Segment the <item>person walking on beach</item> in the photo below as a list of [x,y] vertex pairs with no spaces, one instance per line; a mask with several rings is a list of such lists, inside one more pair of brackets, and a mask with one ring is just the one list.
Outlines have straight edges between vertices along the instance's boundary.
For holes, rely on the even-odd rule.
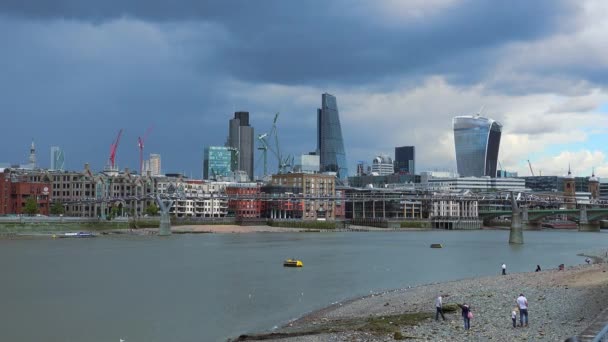
[[503,263],[502,266],[502,275],[506,275],[506,264]]
[[537,265],[535,272],[537,272],[541,271],[541,269],[540,265]]
[[442,296],[440,295],[436,298],[435,302],[436,312],[435,320],[438,321],[439,314],[441,316],[445,322],[445,317],[442,308]]
[[511,316],[513,328],[516,328],[517,312],[517,308],[513,308],[512,313],[511,311]]
[[462,311],[461,314],[463,318],[464,322],[464,328],[465,330],[469,330],[470,328],[470,320],[472,317],[473,316],[469,306],[465,303],[461,304],[463,305],[458,304]]
[[521,293],[517,299],[517,303],[520,313],[520,326],[524,326],[524,321],[527,328],[528,324],[528,303],[526,297],[522,294]]

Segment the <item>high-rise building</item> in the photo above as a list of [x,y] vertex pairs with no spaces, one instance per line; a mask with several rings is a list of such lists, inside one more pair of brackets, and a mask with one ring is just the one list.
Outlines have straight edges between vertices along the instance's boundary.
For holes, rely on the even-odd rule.
[[458,116],[453,119],[453,123],[457,168],[458,172],[461,177],[480,177],[485,176],[496,177],[497,163],[502,128],[501,124],[494,120],[477,115],[475,116]]
[[31,145],[30,149],[29,162],[29,167],[27,168],[35,169],[36,167],[36,151],[34,142],[33,139]]
[[303,173],[310,174],[319,173],[320,167],[320,160],[318,155],[314,154],[302,154],[297,158],[297,162],[294,168],[294,172],[299,173]]
[[400,173],[415,174],[415,146],[403,146],[401,147],[395,147],[395,151],[394,170],[395,173]]
[[209,146],[204,148],[203,173],[203,179],[216,180],[222,177],[228,177],[231,172],[235,171],[235,168],[238,163],[238,156],[235,148],[220,146]]
[[371,169],[373,175],[377,175],[381,176],[385,175],[389,175],[394,173],[394,167],[393,160],[387,155],[379,155],[373,159]]
[[238,150],[238,161],[237,170],[245,171],[250,179],[254,179],[254,128],[249,125],[249,112],[235,112],[234,119],[231,119],[229,123],[229,132],[227,146],[232,147]]
[[52,146],[50,150],[51,151],[50,162],[51,160],[50,166],[50,170],[56,170],[63,171],[65,170],[65,166],[64,153],[62,149],[60,147],[56,146]]
[[160,154],[150,154],[149,165],[149,169],[151,172],[151,176],[156,176],[161,175],[161,158]]
[[322,107],[317,110],[317,153],[320,157],[320,172],[336,172],[337,177],[343,180],[347,179],[348,173],[344,146],[336,97],[325,92],[322,96]]

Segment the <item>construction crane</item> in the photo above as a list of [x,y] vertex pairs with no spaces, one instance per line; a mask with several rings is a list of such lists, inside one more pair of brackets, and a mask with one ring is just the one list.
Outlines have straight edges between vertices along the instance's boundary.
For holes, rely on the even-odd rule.
[[259,142],[260,142],[261,146],[258,147],[258,150],[261,150],[263,154],[263,177],[267,176],[267,155],[268,145],[266,139],[268,135],[268,133],[264,133],[257,136]]
[[530,160],[527,160],[531,174],[533,175],[531,176],[535,176]]
[[109,166],[111,170],[115,170],[115,160],[117,149],[119,145],[121,136],[124,129],[120,129],[114,142],[111,144],[109,158]]
[[138,137],[138,144],[140,160],[139,159],[140,165],[140,175],[143,175],[144,170],[143,169],[143,157],[144,143],[152,129],[151,125],[146,131],[143,137]]

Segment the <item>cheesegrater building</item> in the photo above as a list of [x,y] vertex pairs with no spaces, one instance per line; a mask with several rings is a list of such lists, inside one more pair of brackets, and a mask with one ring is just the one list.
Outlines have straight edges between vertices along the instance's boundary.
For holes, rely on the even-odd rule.
[[322,96],[322,107],[317,110],[317,153],[320,157],[320,172],[336,172],[337,179],[346,180],[348,175],[345,152],[337,104],[336,97],[325,92]]
[[453,125],[455,145],[457,168],[460,177],[480,177],[485,176],[496,177],[497,165],[499,148],[502,129],[502,125],[494,120],[477,115],[475,116],[458,116],[453,119]]

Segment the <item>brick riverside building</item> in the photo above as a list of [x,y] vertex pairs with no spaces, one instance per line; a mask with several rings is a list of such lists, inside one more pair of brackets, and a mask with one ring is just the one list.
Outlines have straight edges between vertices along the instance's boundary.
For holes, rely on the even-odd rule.
[[[243,199],[235,198],[229,199],[228,204],[229,212],[234,213],[235,217],[240,218],[261,218],[262,202],[260,198],[260,186],[254,183],[238,183],[236,184],[232,184],[226,187],[226,194],[231,197],[237,196],[243,196]],[[257,198],[246,198],[251,196]]]
[[8,169],[4,169],[0,174],[0,214],[4,215],[9,214],[24,214],[24,207],[29,198],[35,198],[38,206],[38,214],[48,215],[50,211],[52,185],[48,177],[37,172],[18,172]]
[[0,215],[4,215],[9,214],[11,209],[10,196],[11,190],[10,175],[5,171],[0,172]]
[[[300,194],[294,194],[300,196],[309,197],[312,199],[302,199],[300,206],[302,209],[302,219],[306,220],[325,219],[332,220],[336,218],[336,204],[333,198],[336,194],[335,187],[335,176],[331,175],[298,173],[292,173],[288,174],[272,175],[272,184],[289,187],[302,189]],[[322,199],[322,197],[327,197],[332,199]],[[340,214],[344,214],[341,210]]]

